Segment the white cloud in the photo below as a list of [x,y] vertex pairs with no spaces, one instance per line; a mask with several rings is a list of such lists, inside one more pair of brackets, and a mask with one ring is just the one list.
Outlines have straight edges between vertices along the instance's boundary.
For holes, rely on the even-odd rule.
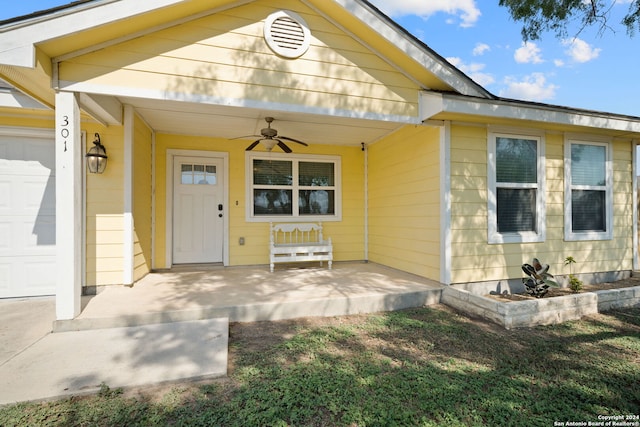
[[500,96],[531,101],[543,101],[553,99],[558,86],[548,83],[545,76],[541,73],[532,73],[519,81],[512,77],[505,78],[505,84],[508,86],[500,92]]
[[495,82],[495,78],[491,74],[487,73],[481,72],[485,68],[485,64],[477,63],[465,64],[461,58],[457,57],[450,57],[446,58],[450,63],[459,69],[466,74],[477,83],[482,86],[486,86]]
[[563,45],[568,47],[565,53],[574,61],[580,63],[584,63],[592,60],[597,58],[601,52],[601,48],[594,48],[589,44],[583,40],[578,38],[573,39],[567,39],[562,41]]
[[563,67],[565,64],[563,60],[559,59],[555,59],[554,61],[554,65],[557,67]]
[[484,43],[477,43],[473,50],[473,55],[476,56],[480,56],[484,54],[486,52],[490,51],[490,46]]
[[463,21],[459,24],[463,27],[469,27],[474,25],[480,17],[481,13],[476,4],[475,0],[395,0],[391,1],[387,0],[372,0],[372,3],[389,16],[394,17],[409,15],[417,15],[424,18],[427,18],[436,13],[441,12],[457,16]]
[[519,63],[532,63],[536,64],[544,62],[541,55],[541,50],[535,43],[529,42],[523,42],[520,48],[516,49],[514,56],[515,61]]

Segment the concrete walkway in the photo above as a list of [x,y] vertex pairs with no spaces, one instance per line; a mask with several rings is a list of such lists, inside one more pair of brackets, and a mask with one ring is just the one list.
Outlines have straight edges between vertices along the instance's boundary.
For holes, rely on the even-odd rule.
[[82,314],[72,321],[55,321],[55,299],[45,298],[0,300],[0,405],[98,392],[102,383],[112,388],[135,386],[226,375],[229,321],[253,321],[315,316],[330,316],[394,310],[439,303],[442,287],[439,283],[374,264],[354,263],[336,263],[333,270],[314,267],[281,269],[269,274],[268,267],[189,269],[150,274],[132,287],[114,286],[105,288],[95,296],[84,297]]
[[0,362],[0,405],[97,392],[103,383],[112,388],[145,385],[188,379],[223,376],[227,374],[228,319],[213,319],[86,331],[51,333],[51,323],[55,310],[53,298],[45,299],[10,301],[0,301],[0,343],[2,350]]

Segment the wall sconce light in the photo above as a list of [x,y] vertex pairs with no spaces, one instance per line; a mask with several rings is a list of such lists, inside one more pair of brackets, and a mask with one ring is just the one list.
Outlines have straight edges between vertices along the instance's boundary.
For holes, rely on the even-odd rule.
[[94,148],[93,146],[86,155],[87,167],[90,173],[96,173],[100,174],[103,173],[106,167],[108,157],[107,156],[105,147],[101,143],[99,134],[95,133],[93,144],[94,144]]

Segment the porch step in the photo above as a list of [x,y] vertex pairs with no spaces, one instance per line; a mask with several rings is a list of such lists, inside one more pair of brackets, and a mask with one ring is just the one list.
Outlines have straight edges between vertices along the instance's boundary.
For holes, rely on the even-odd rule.
[[144,325],[204,320],[202,319],[228,318],[230,322],[245,322],[281,320],[306,317],[326,317],[392,311],[440,303],[442,288],[424,288],[423,290],[395,293],[374,293],[363,295],[347,295],[340,297],[334,297],[272,302],[259,302],[228,306],[204,306],[185,310],[141,313],[109,317],[79,318],[71,320],[58,320],[54,322],[53,331],[60,332],[128,327]]

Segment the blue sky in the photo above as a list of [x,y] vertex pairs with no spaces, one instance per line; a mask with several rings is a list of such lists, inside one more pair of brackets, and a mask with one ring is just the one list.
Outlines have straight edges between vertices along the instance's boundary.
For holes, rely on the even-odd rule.
[[[505,8],[498,6],[498,0],[369,0],[393,19],[492,93],[506,97],[606,112],[640,116],[640,82],[637,77],[640,72],[640,33],[633,38],[628,36],[625,29],[617,23],[629,6],[629,0],[604,0],[614,3],[610,22],[612,29],[598,35],[598,28],[586,29],[578,34],[578,29],[570,30],[570,40],[557,39],[554,34],[544,34],[542,40],[523,44],[520,33],[520,24],[512,21]],[[68,0],[22,0],[18,1],[5,1],[0,11],[1,20],[68,3]]]

